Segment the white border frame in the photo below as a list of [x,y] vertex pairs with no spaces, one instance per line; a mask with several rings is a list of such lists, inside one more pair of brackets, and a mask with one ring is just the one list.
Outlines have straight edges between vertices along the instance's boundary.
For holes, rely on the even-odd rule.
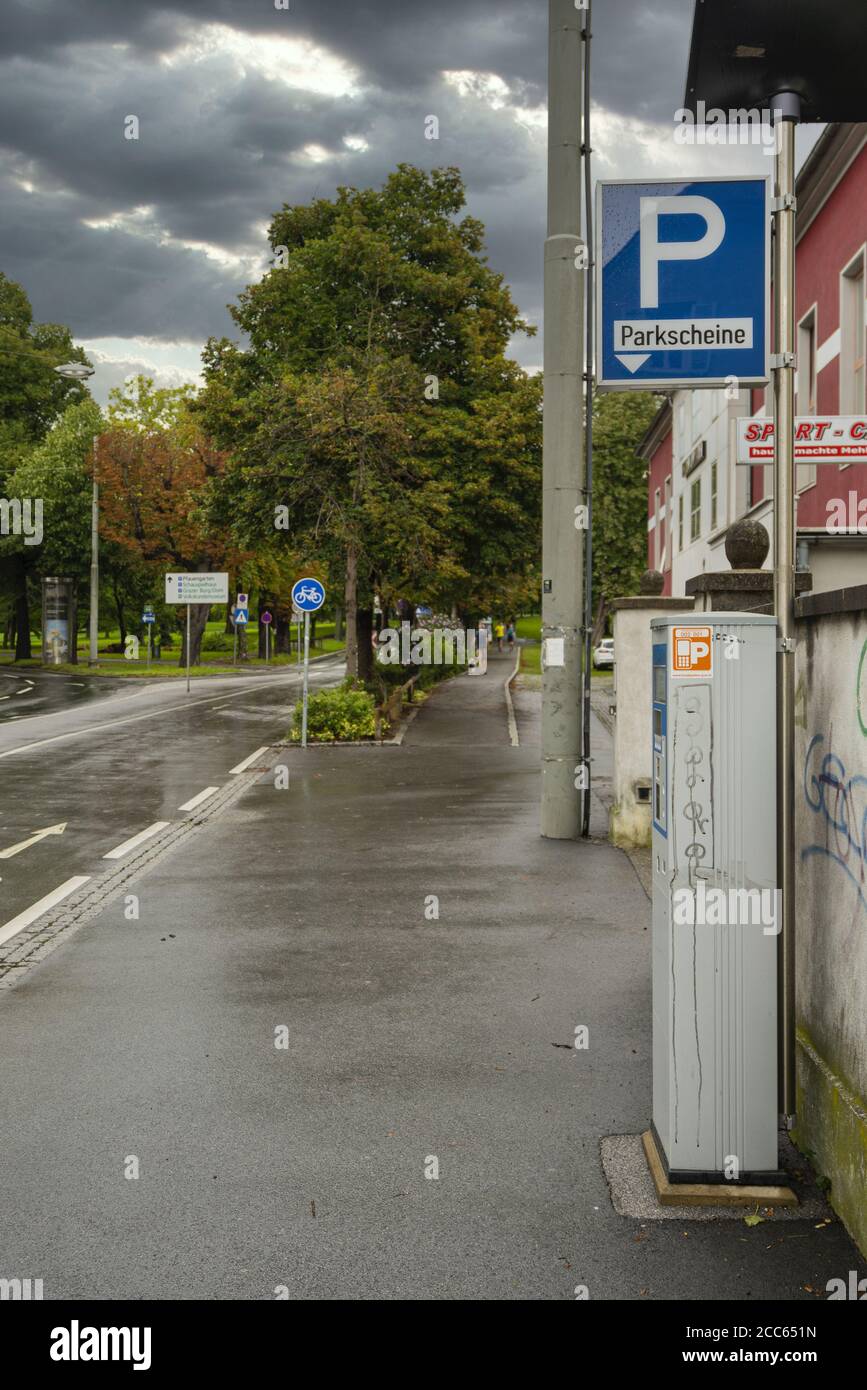
[[764,184],[765,234],[765,311],[764,376],[738,376],[739,388],[767,387],[770,382],[771,296],[771,246],[770,175],[729,175],[659,179],[645,178],[618,180],[597,180],[595,202],[594,268],[596,273],[595,294],[596,301],[595,344],[597,359],[594,364],[596,389],[601,391],[616,390],[631,390],[722,389],[728,385],[728,377],[702,378],[677,378],[661,376],[630,381],[605,379],[601,374],[604,357],[602,333],[603,314],[602,229],[602,190],[606,187],[621,187],[629,185],[660,186],[674,184],[715,184],[723,182],[760,183]]

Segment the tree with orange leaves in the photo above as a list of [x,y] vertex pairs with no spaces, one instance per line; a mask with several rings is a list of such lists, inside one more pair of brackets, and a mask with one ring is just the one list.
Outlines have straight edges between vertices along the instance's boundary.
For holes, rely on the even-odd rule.
[[[95,465],[100,494],[100,533],[128,551],[161,582],[165,570],[205,572],[220,569],[237,571],[245,556],[232,545],[227,530],[208,525],[201,511],[205,491],[224,471],[225,457],[207,438],[188,411],[192,388],[155,388],[153,380],[142,376],[111,392],[108,414],[109,429],[98,438]],[[190,662],[199,664],[201,644],[211,606],[193,605],[190,614]],[[179,665],[187,663],[184,633]]]

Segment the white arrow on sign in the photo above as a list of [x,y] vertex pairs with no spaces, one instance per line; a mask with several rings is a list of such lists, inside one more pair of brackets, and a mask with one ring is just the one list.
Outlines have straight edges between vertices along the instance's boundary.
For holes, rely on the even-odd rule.
[[638,370],[642,364],[649,359],[650,354],[615,354],[616,359],[632,373]]
[[46,828],[37,832],[28,839],[0,852],[0,859],[9,859],[50,835],[61,835],[65,830],[67,822],[59,824]]

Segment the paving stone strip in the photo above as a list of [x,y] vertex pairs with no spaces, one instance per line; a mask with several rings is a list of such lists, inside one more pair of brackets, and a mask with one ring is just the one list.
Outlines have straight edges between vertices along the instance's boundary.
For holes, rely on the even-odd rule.
[[95,875],[76,892],[15,935],[0,952],[0,991],[14,987],[31,967],[45,958],[82,926],[96,917],[131,884],[143,876],[156,863],[174,852],[243,795],[264,773],[270,772],[280,756],[280,748],[273,746],[263,753],[260,764],[232,778],[200,809],[171,824],[115,866]]

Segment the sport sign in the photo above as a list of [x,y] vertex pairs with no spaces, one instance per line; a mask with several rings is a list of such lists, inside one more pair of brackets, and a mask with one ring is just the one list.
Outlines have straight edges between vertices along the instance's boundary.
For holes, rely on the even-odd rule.
[[[867,462],[867,416],[815,416],[796,418],[794,432],[794,457],[797,464],[843,464]],[[770,464],[774,459],[774,421],[766,418],[742,418],[737,420],[737,463],[741,465]]]
[[167,573],[165,577],[165,603],[170,604],[203,604],[224,603],[228,601],[228,573],[221,572]]
[[597,187],[597,380],[601,389],[646,389],[650,387],[726,386],[735,377],[740,386],[765,383],[768,377],[770,242],[767,177],[657,182],[600,182]]

